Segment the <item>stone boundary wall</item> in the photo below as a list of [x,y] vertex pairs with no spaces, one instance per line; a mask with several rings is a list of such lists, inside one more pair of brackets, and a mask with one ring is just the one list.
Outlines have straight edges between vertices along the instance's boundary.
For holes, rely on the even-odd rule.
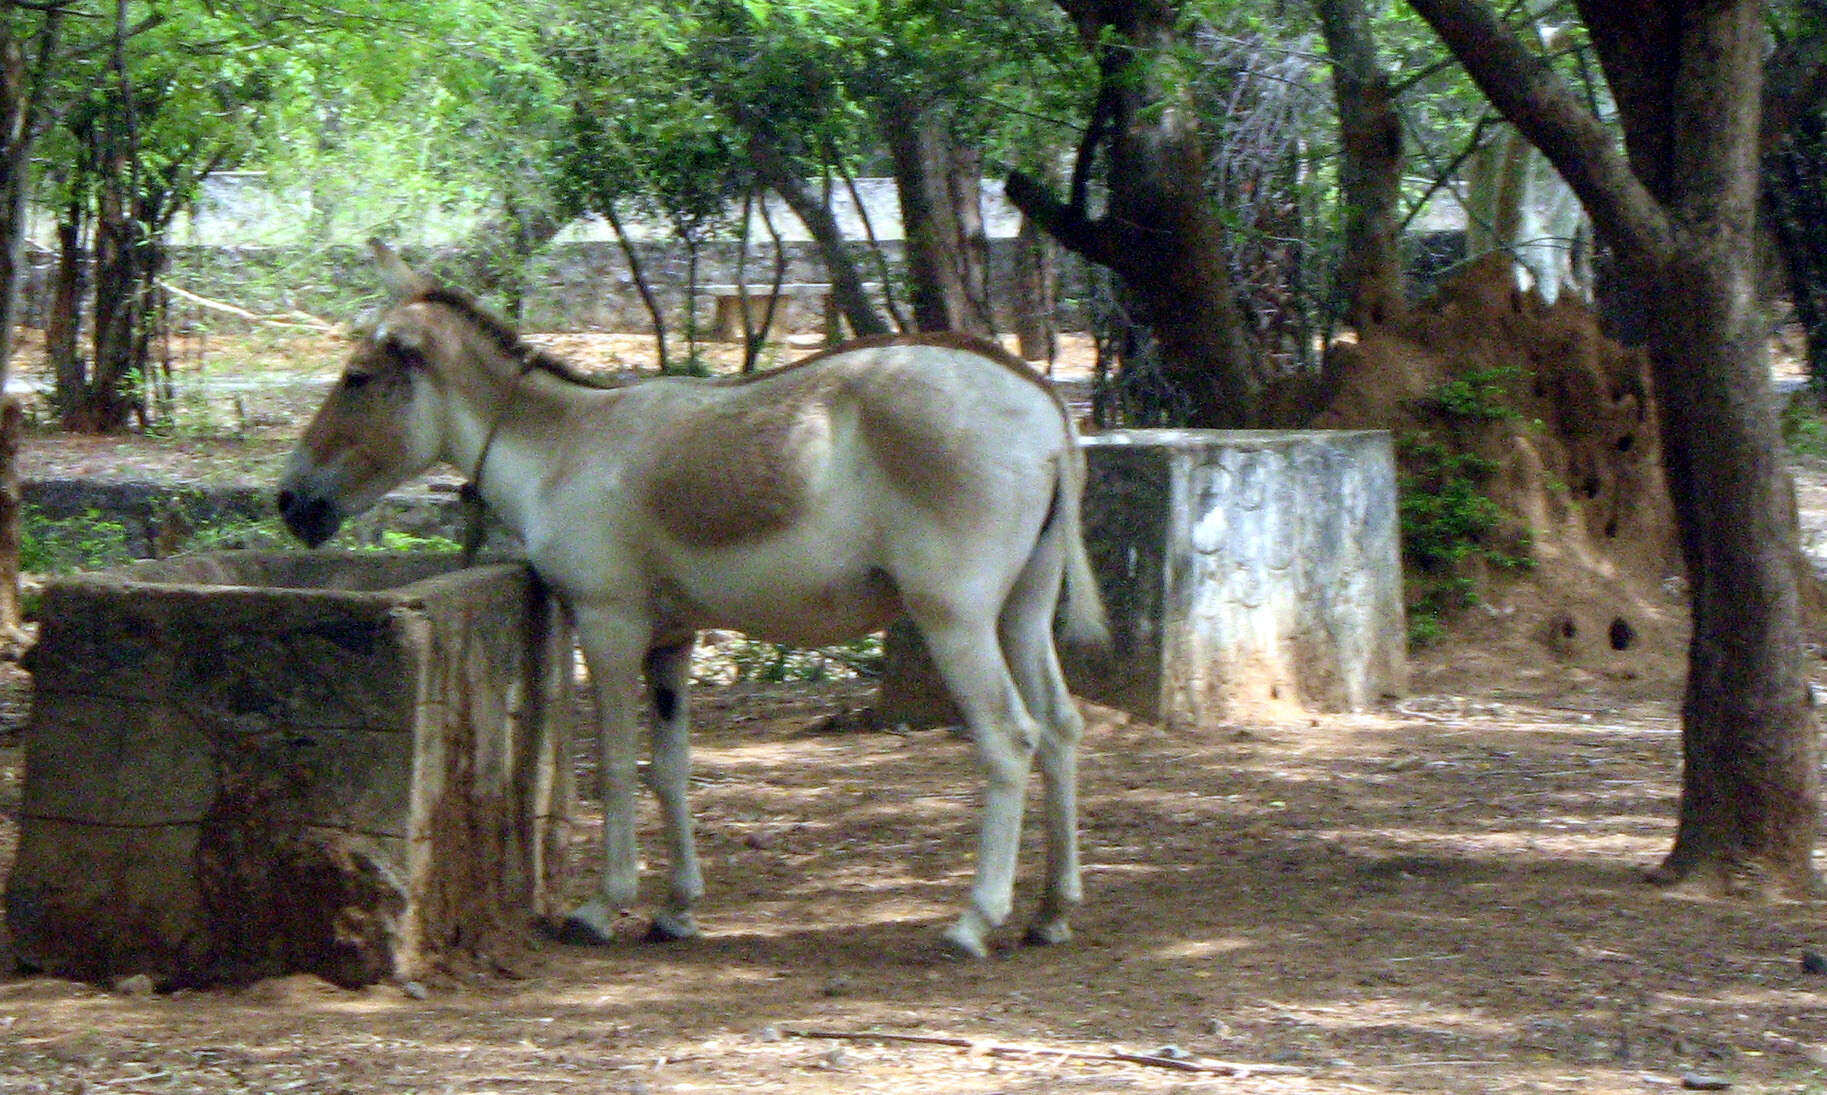
[[[187,291],[267,315],[296,310],[336,322],[348,322],[379,299],[381,289],[367,250],[359,247],[170,247],[169,281]],[[652,327],[621,246],[612,240],[552,244],[532,261],[523,327],[536,331],[592,330],[647,333]],[[683,245],[664,241],[639,241],[636,245],[642,268],[674,330],[680,330],[691,259]],[[1061,252],[1056,320],[1063,330],[1085,329],[1084,300],[1092,283],[1083,261]],[[22,317],[27,326],[42,326],[55,254],[30,253],[22,291]],[[992,290],[999,328],[1012,330],[1014,313],[1007,289],[1014,283],[1014,242],[994,239],[990,245]],[[725,242],[703,246],[696,261],[698,286],[737,282],[739,245]],[[830,280],[814,243],[786,241],[785,283],[816,283]],[[746,284],[772,284],[774,273],[773,244],[751,244],[742,270]],[[798,304],[776,323],[784,333],[819,331],[824,317],[816,305]],[[180,325],[198,315],[215,330],[233,330],[243,322],[176,300],[173,311]],[[407,247],[403,253],[408,262],[438,273],[451,253]],[[900,242],[884,241],[880,246],[888,265],[888,282],[901,283],[906,277]],[[880,267],[867,244],[850,245],[866,282],[883,283]],[[706,338],[714,326],[713,300],[701,291],[694,314]],[[905,312],[906,292],[898,291]]]

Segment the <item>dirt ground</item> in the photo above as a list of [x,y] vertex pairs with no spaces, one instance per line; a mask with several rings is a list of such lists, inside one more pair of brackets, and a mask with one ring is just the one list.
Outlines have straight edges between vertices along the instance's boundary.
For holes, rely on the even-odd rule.
[[[968,885],[977,785],[965,745],[941,730],[899,734],[855,729],[866,687],[748,686],[701,690],[695,794],[708,887],[701,939],[679,945],[563,946],[533,934],[493,969],[348,992],[302,976],[237,989],[156,994],[14,974],[0,935],[0,1092],[629,1093],[771,1091],[821,1093],[1289,1092],[1633,1092],[1725,1085],[1747,1093],[1827,1090],[1826,932],[1819,901],[1754,906],[1671,895],[1642,881],[1672,842],[1680,759],[1674,680],[1609,678],[1446,648],[1417,657],[1410,694],[1371,711],[1168,732],[1116,712],[1092,707],[1082,770],[1087,899],[1070,946],[1021,948],[1015,924],[987,962],[948,961],[933,944]],[[26,682],[14,671],[0,695],[0,873],[16,846]],[[593,802],[579,804],[579,891],[593,863]],[[28,449],[40,469],[98,457]],[[1030,831],[1021,881],[1037,879],[1037,834]],[[272,448],[252,437],[244,473]],[[657,823],[649,811],[641,828],[653,855]]]

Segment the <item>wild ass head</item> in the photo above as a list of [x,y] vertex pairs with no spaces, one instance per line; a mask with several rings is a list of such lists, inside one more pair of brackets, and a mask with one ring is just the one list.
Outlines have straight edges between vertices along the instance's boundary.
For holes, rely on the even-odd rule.
[[453,350],[437,309],[421,299],[438,287],[410,269],[379,241],[369,241],[395,302],[358,341],[340,378],[307,426],[280,480],[277,504],[288,528],[311,548],[331,539],[346,518],[366,510],[397,485],[433,464],[440,456],[443,428],[433,364]]

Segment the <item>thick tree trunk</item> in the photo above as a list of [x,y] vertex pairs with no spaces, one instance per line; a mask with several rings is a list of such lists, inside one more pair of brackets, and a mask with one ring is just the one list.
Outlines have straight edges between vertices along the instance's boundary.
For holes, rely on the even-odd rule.
[[752,132],[749,143],[751,160],[760,178],[784,200],[805,225],[819,247],[830,279],[833,300],[856,336],[890,334],[892,328],[870,301],[862,279],[841,230],[826,205],[814,197],[783,155],[763,136]]
[[1672,216],[1679,243],[1657,273],[1654,319],[1647,343],[1661,400],[1665,455],[1691,589],[1693,626],[1684,706],[1684,780],[1677,840],[1657,876],[1668,882],[1692,880],[1704,886],[1805,892],[1811,885],[1819,784],[1817,730],[1803,666],[1799,542],[1793,487],[1784,464],[1757,285],[1755,226],[1760,170],[1759,109],[1762,91],[1762,4],[1670,4],[1677,14],[1653,29],[1623,24],[1595,42],[1603,59],[1630,49],[1638,66],[1653,56],[1681,76],[1634,90],[1629,107],[1645,147],[1629,146],[1632,166]]
[[[1163,70],[1175,58],[1178,10],[1163,0],[1059,0],[1101,62],[1099,100],[1073,178],[1071,201],[1062,203],[1040,182],[1017,171],[1007,182],[1009,201],[1067,248],[1117,273],[1131,294],[1137,317],[1153,331],[1161,347],[1164,375],[1186,400],[1188,427],[1237,427],[1255,422],[1260,384],[1234,295],[1220,221],[1204,188],[1205,154],[1192,111],[1175,97],[1189,82],[1170,78]],[[1106,213],[1094,221],[1087,212],[1087,169],[1098,147],[1107,144],[1109,197]]]
[[1450,46],[1494,104],[1552,160],[1592,214],[1598,228],[1643,280],[1654,285],[1647,338],[1662,423],[1664,456],[1690,588],[1693,625],[1683,713],[1684,774],[1677,839],[1655,878],[1714,890],[1808,892],[1819,796],[1817,729],[1804,674],[1799,575],[1802,569],[1792,487],[1785,471],[1755,284],[1753,233],[1759,172],[1763,5],[1750,0],[1578,0],[1620,110],[1629,161],[1620,161],[1603,129],[1540,61],[1475,0],[1409,0]]
[[1693,881],[1706,891],[1773,890],[1799,895],[1810,887],[1818,791],[1816,729],[1803,664],[1796,516],[1773,404],[1764,335],[1748,259],[1749,235],[1692,241],[1673,268],[1664,269],[1649,347],[1658,392],[1666,463],[1689,580],[1693,628],[1683,709],[1684,776],[1676,844],[1655,876],[1666,882]]
[[1399,203],[1403,156],[1401,123],[1396,113],[1389,78],[1379,65],[1364,0],[1315,0],[1332,64],[1333,85],[1341,132],[1340,188],[1344,217],[1344,250],[1338,276],[1347,298],[1347,321],[1357,327],[1380,322],[1402,310],[1405,304],[1399,246]]
[[943,107],[895,100],[888,102],[881,127],[891,150],[899,195],[916,327],[922,330],[958,330],[990,337],[994,332],[988,296],[988,249],[982,221],[978,154],[956,143],[949,129],[949,111]]

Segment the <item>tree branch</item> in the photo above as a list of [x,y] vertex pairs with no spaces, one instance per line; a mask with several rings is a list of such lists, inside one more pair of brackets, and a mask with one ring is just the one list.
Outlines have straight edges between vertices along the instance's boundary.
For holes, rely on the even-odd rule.
[[1429,23],[1501,114],[1548,158],[1584,205],[1603,238],[1640,262],[1660,269],[1674,254],[1673,229],[1666,212],[1636,175],[1613,137],[1550,68],[1479,0],[1408,0],[1410,7]]
[[1116,243],[1116,233],[1108,225],[1085,216],[1083,209],[1060,201],[1045,183],[1018,170],[1011,173],[1005,183],[1005,196],[1015,208],[1038,225],[1063,246],[1091,262],[1115,269],[1119,265],[1121,250]]

